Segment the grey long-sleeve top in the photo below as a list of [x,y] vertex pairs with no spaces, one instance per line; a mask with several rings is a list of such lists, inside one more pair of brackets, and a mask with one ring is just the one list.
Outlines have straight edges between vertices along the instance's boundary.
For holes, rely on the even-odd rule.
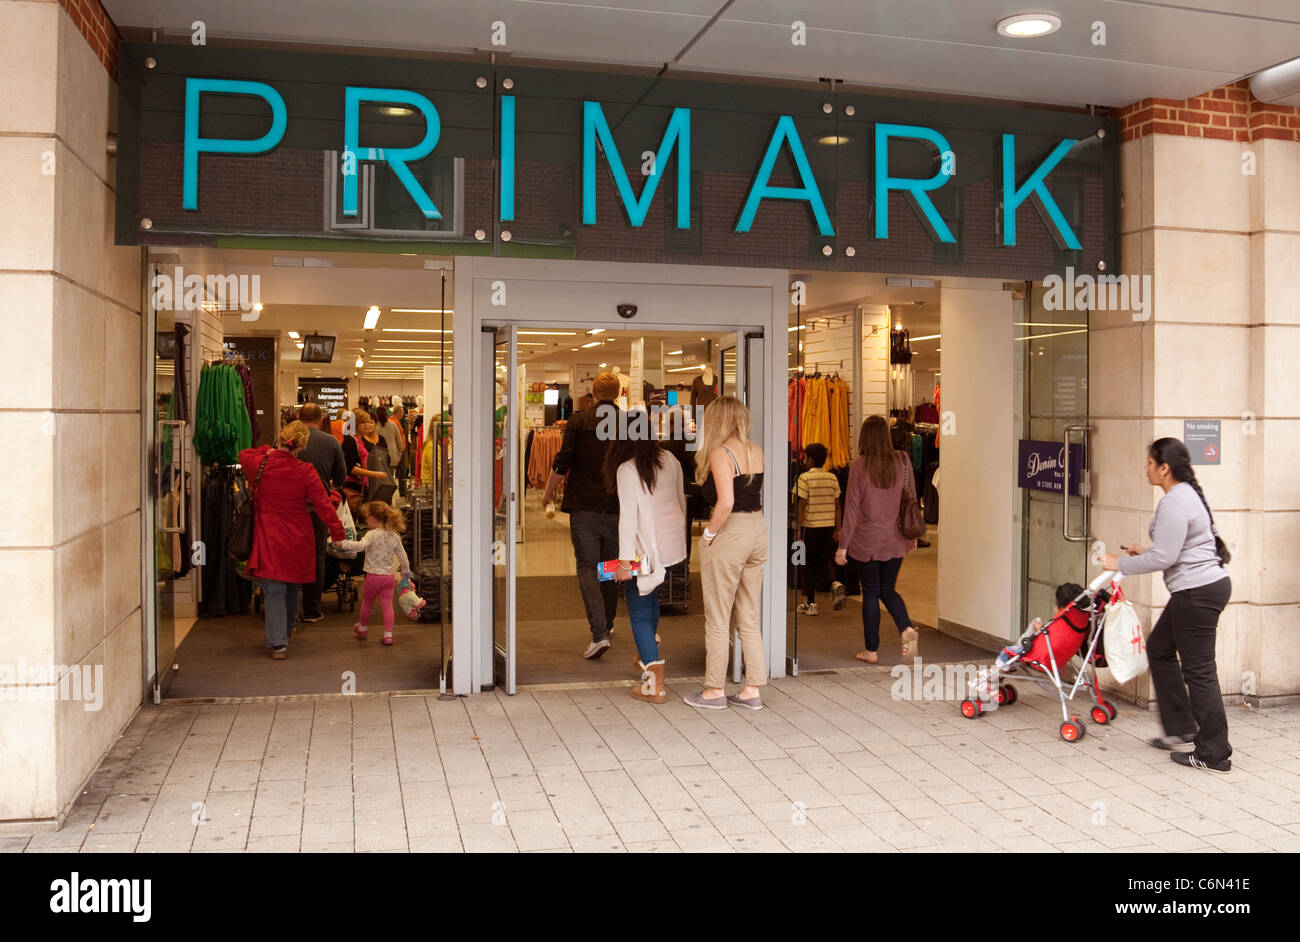
[[1189,483],[1181,482],[1171,488],[1161,500],[1149,528],[1150,545],[1144,553],[1136,556],[1118,556],[1118,567],[1121,574],[1132,575],[1162,571],[1166,588],[1172,592],[1209,585],[1228,575],[1218,560],[1209,514],[1199,495]]

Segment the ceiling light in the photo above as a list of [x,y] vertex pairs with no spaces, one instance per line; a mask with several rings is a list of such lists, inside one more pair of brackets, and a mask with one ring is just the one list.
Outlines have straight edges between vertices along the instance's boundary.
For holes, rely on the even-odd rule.
[[304,342],[300,341],[299,341],[295,343],[295,344],[298,349],[303,349],[304,347]]
[[582,348],[589,348],[602,345],[602,341],[597,340],[582,345]]
[[817,143],[828,146],[840,146],[850,143],[853,139],[851,135],[845,134],[828,134],[816,138]]
[[404,117],[414,114],[414,109],[405,106],[391,105],[387,105],[378,107],[378,111],[383,114],[396,117]]
[[520,335],[536,335],[559,336],[573,336],[577,334],[577,331],[555,331],[533,330],[522,330],[517,332]]
[[355,363],[355,367],[359,369],[364,366],[364,360],[359,356]]
[[289,337],[294,340],[300,340],[300,334],[295,331],[289,331],[288,334]]
[[667,355],[673,356],[680,355],[684,352],[680,349],[675,351],[669,351]]
[[571,352],[576,352],[580,349],[577,347],[573,347],[569,349],[571,349]]
[[798,325],[800,326],[789,327],[787,332],[793,332],[806,329],[807,325]]
[[1000,35],[1011,38],[1032,38],[1055,33],[1061,26],[1061,19],[1052,13],[1024,13],[1004,18],[997,23],[997,31]]
[[433,314],[453,314],[453,309],[419,309],[397,308],[390,309],[392,313],[410,313]]
[[596,335],[605,332],[605,328],[595,328],[585,331],[589,335]]
[[909,338],[912,342],[918,341],[935,340],[940,338],[942,334],[935,334],[931,335],[927,335]]
[[452,329],[408,328],[383,328],[382,332],[420,333],[434,333],[439,334],[452,333]]
[[605,368],[609,365],[603,361],[599,366],[601,368]]
[[379,307],[371,305],[366,312],[363,329],[368,330],[373,329],[376,325],[379,319],[381,312]]

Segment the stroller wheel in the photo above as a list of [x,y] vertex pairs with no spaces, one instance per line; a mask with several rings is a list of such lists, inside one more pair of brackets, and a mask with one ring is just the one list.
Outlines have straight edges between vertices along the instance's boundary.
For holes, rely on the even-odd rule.
[[1062,739],[1068,742],[1075,742],[1081,739],[1086,735],[1086,730],[1082,722],[1076,716],[1061,724],[1060,731],[1060,735]]
[[1101,706],[1107,711],[1110,720],[1114,720],[1117,715],[1117,711],[1114,705],[1108,701],[1103,699],[1099,701]]
[[1091,708],[1090,715],[1093,721],[1100,725],[1104,725],[1108,724],[1111,718],[1110,712],[1102,705],[1098,704]]
[[1018,695],[1014,686],[1010,684],[999,685],[997,697],[997,701],[999,705],[1009,705],[1014,703],[1018,700]]
[[967,699],[962,701],[960,708],[962,715],[969,719],[975,718],[982,714],[983,710],[982,705],[978,700],[971,700]]

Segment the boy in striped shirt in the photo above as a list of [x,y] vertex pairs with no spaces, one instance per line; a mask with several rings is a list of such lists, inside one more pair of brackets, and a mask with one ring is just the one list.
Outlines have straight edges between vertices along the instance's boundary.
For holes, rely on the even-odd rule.
[[[802,575],[805,600],[796,608],[799,614],[818,615],[815,599],[817,585],[825,574],[837,543],[838,531],[841,523],[840,486],[836,476],[825,469],[828,453],[824,445],[815,442],[804,449],[811,469],[798,476],[793,495],[797,498],[797,523],[798,533],[805,546],[805,564]],[[838,611],[845,605],[845,589],[839,581],[832,581],[833,607]]]

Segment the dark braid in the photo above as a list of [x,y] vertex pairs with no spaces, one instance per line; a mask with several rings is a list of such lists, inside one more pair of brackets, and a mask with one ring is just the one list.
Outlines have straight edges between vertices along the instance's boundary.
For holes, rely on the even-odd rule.
[[1162,438],[1153,442],[1149,449],[1149,454],[1157,465],[1167,464],[1175,481],[1190,484],[1200,498],[1206,509],[1215,543],[1216,552],[1221,564],[1226,565],[1231,561],[1231,553],[1219,534],[1207,499],[1196,477],[1190,461],[1190,454],[1182,442],[1173,438]]

